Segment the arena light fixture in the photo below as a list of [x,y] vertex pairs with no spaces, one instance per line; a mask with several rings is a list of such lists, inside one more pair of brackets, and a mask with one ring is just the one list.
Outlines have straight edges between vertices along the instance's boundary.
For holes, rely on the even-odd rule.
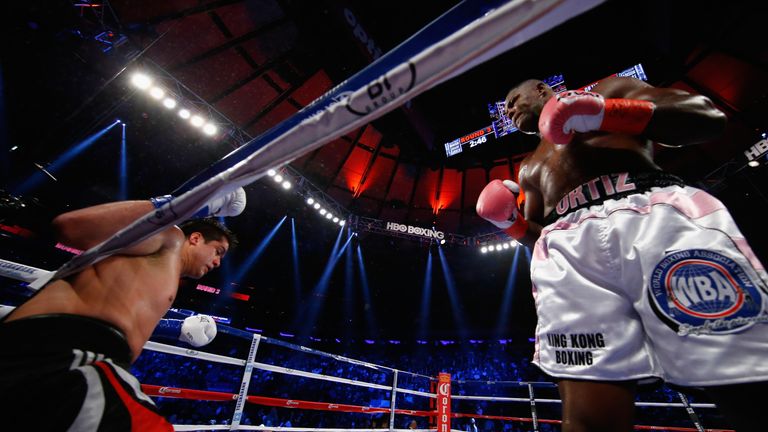
[[137,72],[132,75],[131,82],[134,86],[142,90],[148,89],[152,84],[152,79],[144,73]]
[[310,197],[306,201],[308,205],[310,205],[314,204],[314,199]]
[[203,131],[206,135],[211,136],[215,135],[218,131],[218,129],[215,125],[211,123],[208,123],[203,126]]
[[169,97],[166,97],[162,102],[165,107],[169,109],[172,109],[176,107],[177,106],[177,102],[173,99]]
[[319,212],[321,215],[325,215],[327,212],[328,211],[323,208],[320,208]]
[[201,116],[197,115],[193,115],[190,119],[190,123],[195,127],[202,127],[205,123],[205,121]]
[[283,179],[282,175],[278,174],[277,174],[273,176],[274,181],[278,183],[280,183],[284,180]]
[[[340,220],[339,223],[340,226],[344,226],[346,222],[345,220]],[[356,233],[355,234],[356,236]]]
[[163,99],[165,95],[165,91],[162,88],[158,87],[152,87],[149,91],[149,95],[154,99],[159,100]]
[[287,181],[283,181],[281,185],[282,185],[283,189],[285,189],[287,190],[291,188],[292,186],[292,185],[289,181],[285,180]]
[[275,176],[276,175],[276,171],[274,169],[270,169],[267,171],[267,175],[271,177]]
[[191,113],[189,110],[185,109],[180,109],[178,113],[179,116],[183,119],[188,119],[191,117]]
[[480,248],[480,252],[484,254],[488,252],[488,248],[487,246],[483,246]]
[[752,160],[748,162],[748,164],[749,166],[755,168],[753,167],[757,167],[761,164],[756,160]]

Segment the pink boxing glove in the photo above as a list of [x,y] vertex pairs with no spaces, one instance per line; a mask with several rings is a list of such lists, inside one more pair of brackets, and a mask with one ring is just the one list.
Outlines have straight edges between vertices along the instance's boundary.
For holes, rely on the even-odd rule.
[[503,230],[513,238],[518,239],[522,238],[526,233],[528,228],[528,223],[522,216],[519,211],[517,201],[517,196],[520,192],[520,188],[518,184],[510,180],[506,180],[502,181],[497,179],[492,181],[484,188],[479,197],[476,206],[477,214]]
[[655,106],[652,102],[628,99],[604,99],[602,95],[595,93],[580,91],[567,91],[552,97],[544,106],[539,119],[539,130],[543,138],[557,145],[563,145],[570,142],[575,132],[605,131],[638,135],[642,133],[653,115]]

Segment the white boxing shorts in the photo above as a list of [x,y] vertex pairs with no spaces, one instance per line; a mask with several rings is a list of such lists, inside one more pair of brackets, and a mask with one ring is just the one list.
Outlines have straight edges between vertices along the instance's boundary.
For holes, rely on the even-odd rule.
[[622,173],[602,176],[587,182],[564,197],[556,209],[556,221],[546,226],[535,246],[531,266],[533,290],[538,317],[534,363],[553,377],[606,381],[633,380],[656,377],[681,386],[711,386],[768,380],[768,296],[766,271],[752,251],[727,210],[719,200],[701,190],[674,182],[659,181],[660,177],[672,177],[662,173],[629,174]]

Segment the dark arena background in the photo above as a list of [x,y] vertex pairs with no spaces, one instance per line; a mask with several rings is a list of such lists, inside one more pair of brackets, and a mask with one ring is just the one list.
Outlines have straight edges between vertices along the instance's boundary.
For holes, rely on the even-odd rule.
[[[723,1],[609,1],[412,99],[395,110],[296,159],[245,188],[249,204],[242,215],[225,221],[241,240],[219,270],[197,281],[182,281],[173,309],[211,315],[230,328],[202,351],[232,358],[248,359],[251,333],[277,343],[262,343],[255,360],[275,367],[254,370],[248,394],[264,398],[245,405],[239,423],[264,427],[369,428],[434,428],[434,399],[315,379],[312,373],[391,386],[394,375],[414,392],[433,392],[439,371],[452,374],[452,394],[524,399],[520,401],[455,399],[452,429],[489,432],[534,430],[559,431],[560,405],[540,402],[533,422],[527,383],[554,381],[530,364],[536,321],[529,270],[531,252],[476,215],[475,202],[489,180],[512,178],[539,139],[519,133],[493,133],[505,125],[493,108],[513,84],[527,78],[558,78],[565,88],[578,88],[639,65],[648,83],[706,95],[729,117],[726,134],[716,141],[686,148],[653,147],[659,166],[723,200],[761,261],[768,262],[765,222],[767,212],[768,53],[764,27],[768,14],[763,6]],[[151,0],[33,1],[4,4],[0,100],[0,259],[53,271],[74,255],[56,242],[50,229],[51,218],[65,211],[111,201],[147,198],[175,192],[188,180],[245,143],[283,122],[459,3],[452,1]],[[236,402],[212,393],[237,394],[241,389],[242,367],[145,350],[131,371],[145,384],[158,387],[157,404],[175,425],[230,425]],[[641,390],[637,400],[660,404],[638,407],[636,423],[666,431],[732,427],[712,408],[694,406],[695,420],[687,413],[676,390],[658,385]],[[29,293],[24,282],[2,277],[1,304],[18,305]],[[310,404],[286,408],[285,400],[313,401],[371,409],[327,410]],[[168,397],[167,388],[203,390],[205,397]],[[536,384],[536,398],[558,399],[552,385]],[[385,366],[379,369],[344,362],[324,352]],[[703,393],[685,392],[687,403],[710,405]],[[278,366],[307,372],[297,376],[279,373]],[[312,347],[322,355],[291,350],[296,346]],[[136,74],[144,74],[153,84],[144,86]],[[392,413],[393,404],[414,413]]]

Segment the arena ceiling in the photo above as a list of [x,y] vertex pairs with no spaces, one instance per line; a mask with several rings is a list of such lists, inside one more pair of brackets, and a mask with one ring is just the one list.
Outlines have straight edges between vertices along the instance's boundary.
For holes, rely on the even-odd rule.
[[[93,1],[17,2],[6,6],[8,23],[3,65],[8,147],[4,184],[10,185],[51,162],[68,148],[121,117],[127,124],[128,198],[138,198],[167,193],[240,145],[226,133],[206,138],[130,87],[128,76],[133,70],[164,71],[243,131],[254,138],[283,121],[448,10],[457,1],[381,2],[266,0]],[[657,161],[666,169],[713,189],[730,206],[747,234],[764,238],[755,209],[765,210],[765,166],[747,170],[743,154],[768,128],[768,53],[762,28],[767,15],[762,7],[722,1],[642,2],[610,1],[503,55],[416,97],[405,106],[293,161],[290,167],[354,215],[475,236],[495,231],[475,215],[474,204],[482,187],[491,179],[511,177],[519,161],[537,145],[534,137],[513,134],[446,157],[444,143],[490,125],[487,103],[502,99],[511,83],[563,73],[567,87],[577,88],[641,62],[652,85],[678,87],[710,97],[731,119],[726,135],[716,142],[684,149],[657,148]],[[308,305],[325,298],[317,332],[342,333],[362,329],[373,304],[378,310],[378,326],[383,334],[401,335],[425,323],[420,311],[428,254],[440,269],[434,245],[360,232],[354,243],[364,247],[372,299],[342,288],[351,277],[340,263],[328,291],[315,291],[337,231],[321,226],[302,200],[263,180],[247,188],[250,202],[245,214],[230,223],[244,241],[232,261],[240,264],[284,215],[293,218],[303,265],[298,281],[290,269],[291,222],[284,223],[268,249],[237,283],[253,296],[245,312],[231,302],[213,312],[254,316],[243,322],[266,328],[294,330]],[[533,322],[524,253],[519,255],[518,293],[508,310],[498,310],[514,253],[488,260],[471,247],[447,245],[444,252],[461,298],[458,313],[450,302],[446,277],[435,269],[433,315],[448,317],[444,326],[433,326],[435,336],[449,334],[466,318],[468,328],[480,335],[496,331],[501,316],[511,316],[509,325],[529,333]],[[28,194],[52,212],[117,199],[120,195],[118,135],[83,152],[49,182]],[[205,295],[192,291],[185,297],[191,307],[204,308]],[[385,312],[407,311],[404,319],[388,322]],[[766,247],[755,244],[758,254],[765,257]]]

